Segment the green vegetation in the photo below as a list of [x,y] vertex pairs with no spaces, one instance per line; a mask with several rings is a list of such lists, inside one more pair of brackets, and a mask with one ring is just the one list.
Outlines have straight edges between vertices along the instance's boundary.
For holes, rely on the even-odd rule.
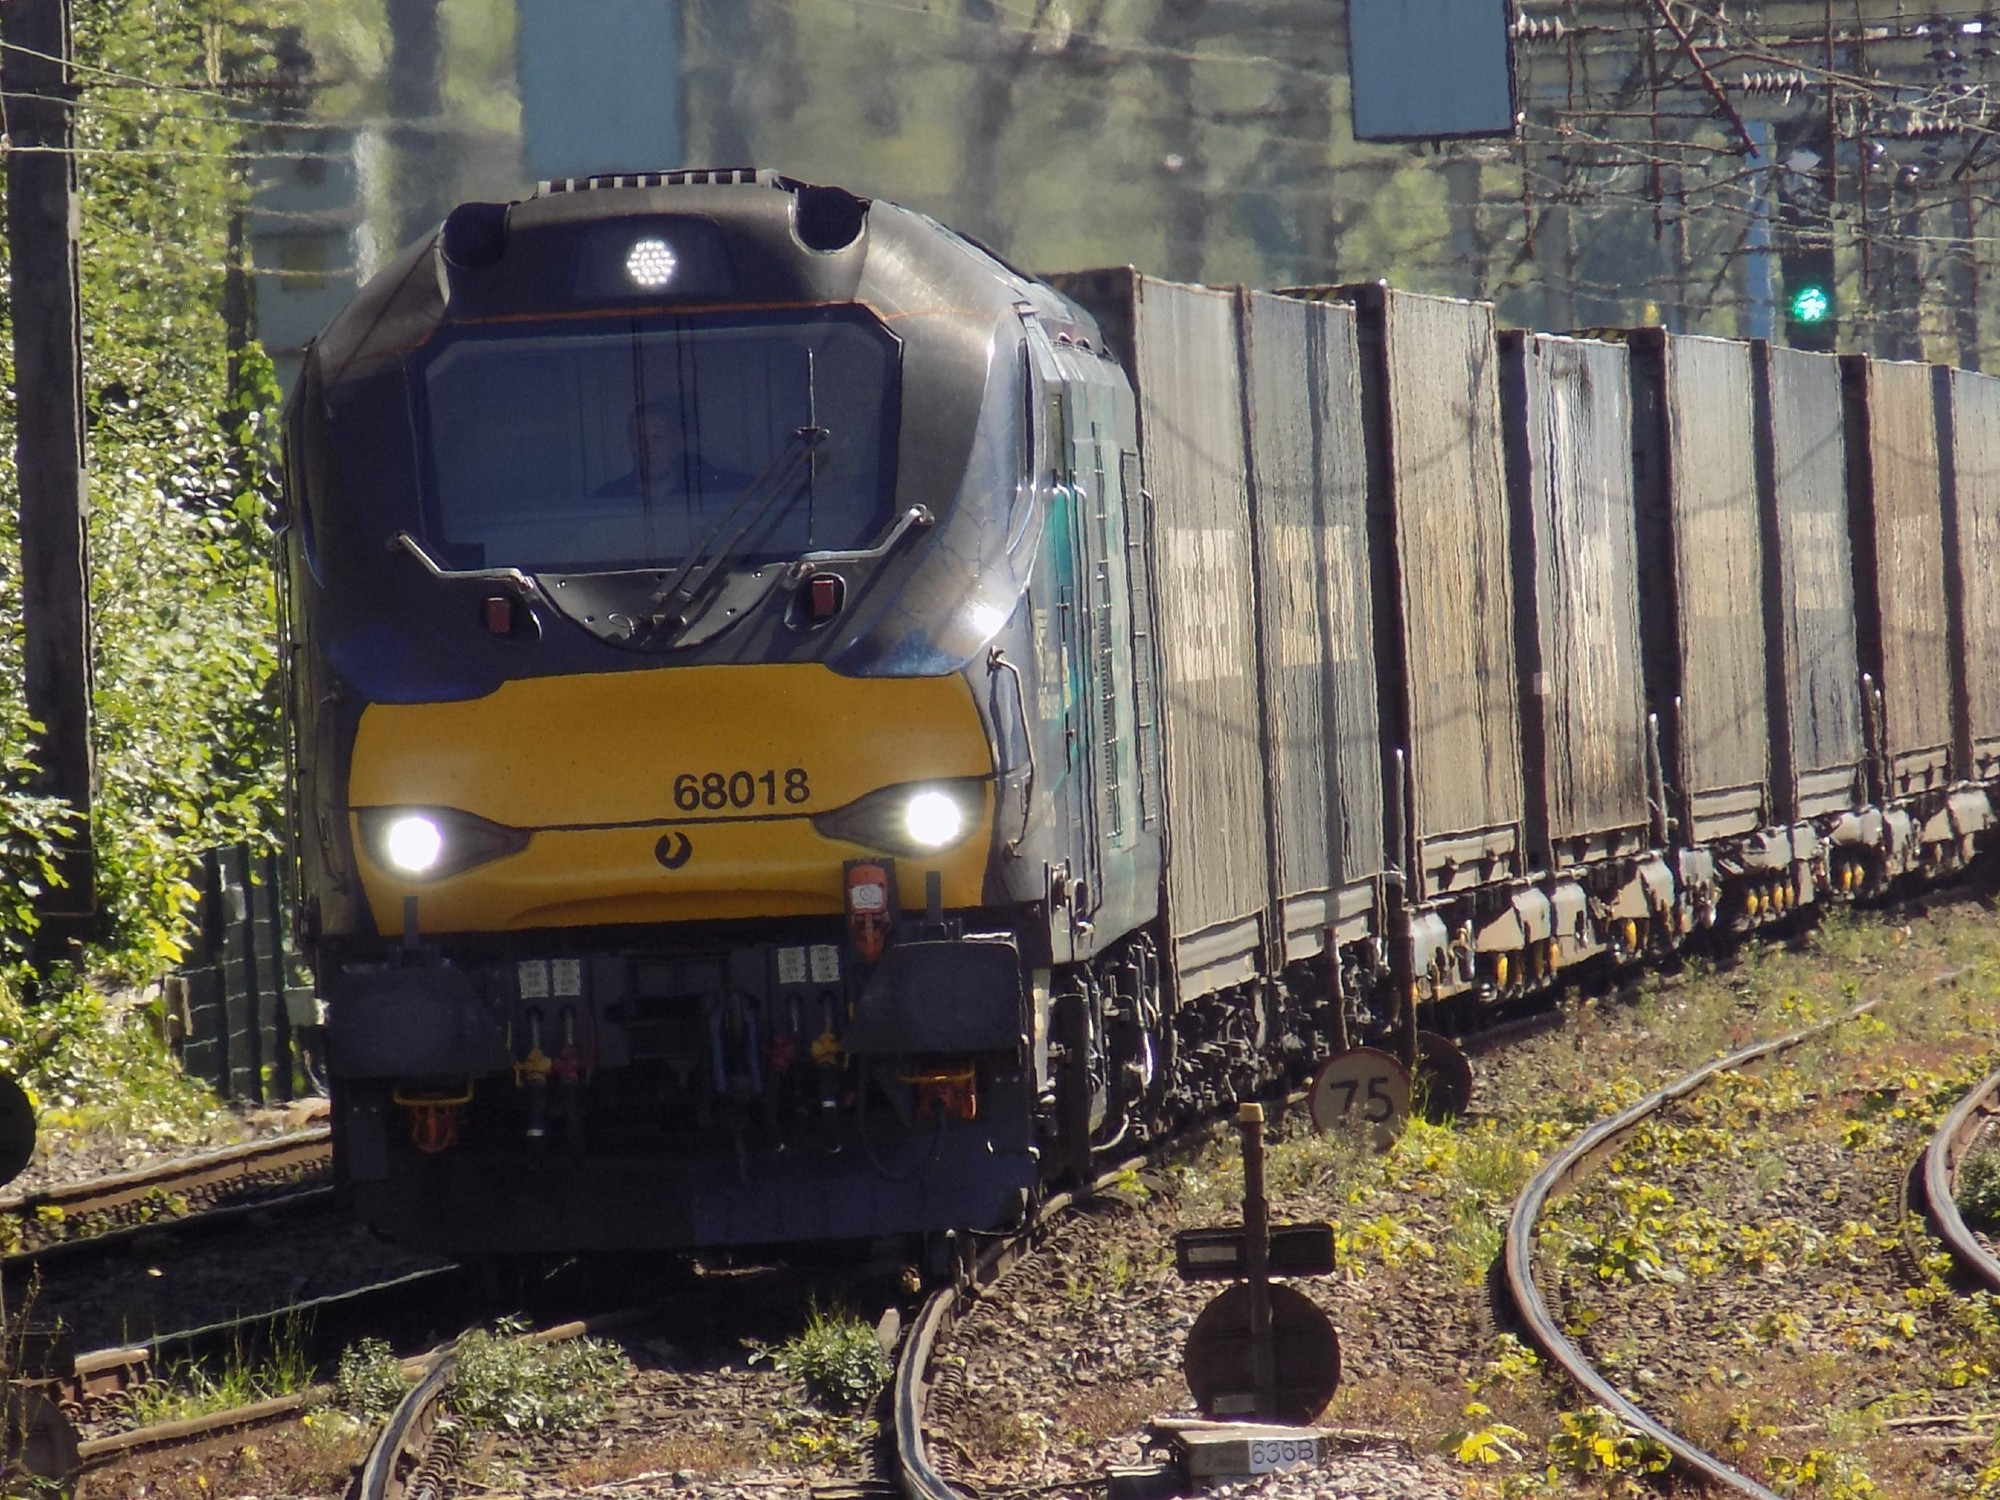
[[[185,1076],[168,1055],[156,1027],[158,1002],[138,1007],[116,1005],[90,988],[69,989],[33,1007],[22,1004],[17,994],[0,983],[0,1066],[16,1075],[37,1107],[39,1133],[45,1141],[99,1133],[144,1138],[161,1144],[201,1140],[215,1121],[216,1101],[202,1086]],[[172,1216],[171,1203],[160,1208]]]
[[[201,1128],[210,1108],[167,1062],[158,1016],[99,994],[152,980],[184,951],[193,854],[238,839],[268,848],[277,836],[281,770],[272,577],[265,509],[275,490],[275,384],[255,346],[235,350],[222,313],[233,218],[248,200],[237,150],[245,133],[229,91],[273,72],[279,28],[294,0],[111,0],[76,10],[76,45],[84,86],[77,117],[98,798],[92,830],[98,861],[100,926],[79,967],[52,974],[39,1006],[23,1008],[23,957],[34,930],[33,900],[52,880],[51,850],[70,830],[65,808],[29,794],[33,732],[22,694],[20,570],[13,506],[0,508],[0,1064],[20,1074],[54,1131],[111,1130],[183,1139]],[[0,490],[14,490],[12,403],[0,407]],[[12,387],[11,323],[0,305],[0,389]]]
[[[1896,1191],[1914,1153],[1950,1106],[1992,1066],[2000,959],[1992,893],[1942,898],[1928,915],[1831,912],[1811,935],[1687,963],[1677,976],[1647,975],[1617,999],[1572,999],[1564,1027],[1480,1058],[1474,1110],[1447,1126],[1412,1120],[1387,1151],[1308,1131],[1293,1117],[1276,1128],[1265,1166],[1275,1219],[1331,1219],[1337,1236],[1340,1329],[1388,1327],[1352,1365],[1326,1422],[1400,1435],[1450,1458],[1466,1495],[1491,1499],[1658,1494],[1660,1453],[1550,1375],[1534,1352],[1487,1324],[1488,1279],[1516,1193],[1579,1130],[1661,1084],[1744,1044],[1839,1016],[1870,997],[1883,1005],[1780,1060],[1722,1078],[1658,1118],[1550,1206],[1537,1254],[1554,1306],[1610,1377],[1671,1426],[1779,1491],[1811,1499],[1964,1493],[2000,1500],[2000,1444],[1991,1415],[2000,1388],[2000,1302],[1953,1293],[1943,1256],[1927,1254],[1909,1277]],[[1209,1224],[1235,1217],[1242,1185],[1232,1140],[1168,1172],[1180,1224]],[[1920,1422],[1945,1409],[1977,1414],[1957,1483]],[[972,1409],[995,1453],[1032,1451],[999,1403]],[[1080,1259],[1098,1295],[1112,1295],[1114,1274]],[[1181,1392],[1133,1382],[1154,1410]],[[1434,1345],[1398,1319],[1415,1308]]]
[[2000,1226],[2000,1144],[1986,1136],[1960,1164],[1957,1200],[1961,1213],[1972,1225],[1989,1230]]
[[185,1420],[307,1390],[313,1373],[299,1329],[284,1330],[267,1353],[252,1356],[239,1347],[228,1355],[217,1369],[192,1364],[171,1369],[164,1376],[134,1390],[127,1398],[127,1412],[132,1426],[139,1427]]
[[334,1384],[334,1404],[356,1418],[377,1423],[387,1417],[410,1389],[411,1384],[393,1350],[385,1340],[369,1336],[342,1351]]
[[536,1345],[519,1337],[523,1325],[505,1321],[494,1332],[476,1331],[461,1339],[448,1404],[455,1414],[470,1425],[502,1429],[511,1434],[545,1436],[587,1427],[610,1413],[614,1387],[621,1377],[621,1358],[610,1345],[590,1337]]
[[772,1359],[779,1372],[796,1382],[809,1402],[831,1414],[844,1414],[862,1408],[890,1377],[890,1365],[870,1324],[849,1314],[812,1308],[805,1329],[778,1349]]

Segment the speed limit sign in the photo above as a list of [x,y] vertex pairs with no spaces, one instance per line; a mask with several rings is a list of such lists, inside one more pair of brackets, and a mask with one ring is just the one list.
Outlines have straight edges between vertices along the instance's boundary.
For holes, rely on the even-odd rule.
[[1322,1133],[1341,1132],[1368,1135],[1378,1147],[1386,1147],[1409,1112],[1411,1079],[1399,1061],[1388,1053],[1372,1047],[1357,1047],[1335,1055],[1320,1070],[1313,1081],[1308,1104],[1315,1128]]

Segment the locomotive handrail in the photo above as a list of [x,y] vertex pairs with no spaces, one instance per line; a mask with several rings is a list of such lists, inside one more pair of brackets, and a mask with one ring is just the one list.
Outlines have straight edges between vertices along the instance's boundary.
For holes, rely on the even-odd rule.
[[927,506],[917,504],[909,507],[899,516],[881,542],[867,549],[848,551],[826,551],[804,554],[792,563],[792,583],[800,583],[816,567],[832,563],[864,562],[878,560],[890,554],[910,530],[927,528],[934,524],[935,516]]
[[[997,722],[997,674],[1005,670],[1014,680],[1016,713],[1021,732],[1021,740],[1026,759],[1026,774],[1022,786],[1021,826],[1018,834],[1003,845],[1004,852],[1017,857],[1031,821],[1033,791],[1037,777],[1032,728],[1027,717],[1024,680],[1018,667],[1008,660],[1000,647],[989,649],[987,662],[990,682],[989,705]],[[1011,773],[1011,767],[1000,779]]]
[[464,570],[444,568],[409,531],[399,531],[389,541],[388,550],[403,550],[415,558],[436,579],[479,580],[507,583],[532,593],[534,583],[518,568],[469,569]]

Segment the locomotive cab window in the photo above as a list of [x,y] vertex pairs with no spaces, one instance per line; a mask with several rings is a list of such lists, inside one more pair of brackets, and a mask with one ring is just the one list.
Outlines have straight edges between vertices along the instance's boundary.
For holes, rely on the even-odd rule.
[[420,423],[426,447],[425,537],[448,566],[576,572],[674,565],[702,546],[724,545],[748,523],[732,550],[739,565],[757,565],[814,551],[862,548],[876,541],[893,506],[900,343],[862,309],[835,309],[808,313],[623,317],[594,325],[567,323],[469,329],[447,337],[429,356],[420,390]]

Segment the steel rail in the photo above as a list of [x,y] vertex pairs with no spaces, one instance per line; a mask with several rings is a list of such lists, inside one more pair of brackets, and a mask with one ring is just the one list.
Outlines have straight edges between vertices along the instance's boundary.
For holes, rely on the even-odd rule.
[[[1034,1250],[1071,1210],[1102,1195],[1121,1178],[1201,1139],[1207,1132],[1229,1122],[1230,1116],[1219,1116],[1183,1129],[1101,1170],[1087,1185],[1051,1195],[1030,1222],[998,1238],[973,1260],[964,1275],[928,1295],[909,1328],[897,1360],[891,1383],[891,1412],[894,1420],[898,1486],[909,1500],[965,1500],[974,1490],[954,1487],[932,1464],[924,1434],[931,1388],[930,1365],[936,1345],[980,1296]],[[1288,1096],[1286,1108],[1302,1102],[1303,1094]]]
[[441,1404],[456,1368],[456,1344],[432,1355],[425,1374],[400,1401],[369,1450],[359,1476],[358,1500],[394,1500],[403,1493],[405,1480],[422,1465],[425,1450],[436,1430]]
[[[317,1336],[329,1328],[341,1337],[376,1321],[386,1305],[428,1306],[463,1287],[460,1267],[446,1266],[226,1322],[159,1336],[150,1343],[78,1354],[71,1372],[50,1382],[66,1406],[83,1409],[133,1390],[155,1378],[159,1371],[267,1340],[290,1327],[311,1326]],[[108,1435],[80,1445],[85,1468],[99,1467],[129,1452],[193,1441],[212,1434],[281,1419],[298,1410],[312,1393],[308,1391],[258,1402],[245,1407]]]
[[894,1371],[891,1395],[899,1485],[908,1500],[965,1500],[966,1491],[954,1488],[932,1465],[924,1433],[931,1385],[930,1368],[935,1345],[980,1295],[1022,1260],[1072,1207],[1097,1195],[1123,1173],[1147,1162],[1149,1156],[1136,1156],[1099,1175],[1087,1188],[1061,1192],[1046,1200],[1030,1223],[996,1240],[976,1257],[965,1275],[928,1295],[907,1334]]
[[149,1239],[165,1240],[180,1236],[208,1234],[260,1216],[286,1215],[333,1207],[337,1191],[331,1186],[305,1188],[247,1202],[194,1210],[184,1215],[122,1226],[101,1232],[52,1241],[0,1255],[0,1275],[36,1268],[79,1262],[110,1255]]
[[[370,1447],[359,1476],[355,1500],[403,1500],[410,1479],[424,1472],[431,1457],[430,1447],[439,1430],[443,1404],[457,1366],[459,1339],[419,1361],[405,1363],[406,1373],[414,1366],[421,1376],[396,1407]],[[656,1315],[658,1307],[629,1308],[524,1333],[516,1342],[532,1346],[568,1341],[631,1324]],[[436,1491],[420,1489],[412,1500],[436,1500]]]
[[[132,1429],[80,1443],[79,1452],[83,1471],[104,1467],[130,1454],[197,1442],[217,1435],[291,1419],[329,1396],[331,1387],[315,1384],[299,1391],[192,1418]],[[444,1390],[456,1361],[456,1343],[427,1355],[401,1361],[402,1372],[415,1383],[372,1446],[368,1461],[392,1481],[402,1474],[395,1460],[405,1450],[417,1461],[406,1468],[413,1473],[435,1431],[433,1406]],[[77,1380],[87,1388],[97,1381],[97,1391],[128,1389],[145,1379],[156,1363],[156,1348],[144,1346],[128,1349],[106,1350],[77,1357]],[[548,1343],[599,1332],[645,1315],[632,1310],[569,1322],[521,1335],[524,1344]],[[375,1291],[405,1291],[432,1273],[418,1273],[418,1277],[384,1284]],[[207,1339],[218,1331],[212,1328],[174,1336],[175,1340]],[[433,1382],[442,1364],[443,1378]]]
[[[1720,1075],[1793,1049],[1867,1014],[1883,1002],[1876,998],[1828,1021],[1774,1039],[1747,1046],[1707,1064],[1588,1128],[1543,1168],[1515,1201],[1503,1251],[1506,1289],[1532,1342],[1596,1403],[1613,1412],[1630,1429],[1661,1445],[1681,1468],[1722,1489],[1761,1500],[1781,1500],[1774,1492],[1666,1428],[1617,1390],[1562,1331],[1534,1276],[1536,1224],[1548,1199],[1572,1185],[1584,1169],[1619,1146],[1642,1123],[1668,1105],[1694,1093]],[[1945,982],[1961,970],[1932,981]]]
[[1994,1114],[2000,1114],[2000,1071],[1995,1071],[1969,1092],[1949,1113],[1920,1158],[1918,1178],[1925,1201],[1926,1216],[1960,1270],[1990,1291],[2000,1292],[2000,1261],[1963,1219],[1956,1200],[1958,1170],[1966,1152]]
[[331,1133],[327,1127],[317,1127],[95,1178],[82,1180],[0,1198],[0,1215],[29,1216],[54,1207],[66,1215],[107,1211],[142,1201],[154,1192],[223,1185],[290,1168],[323,1166],[331,1157]]

